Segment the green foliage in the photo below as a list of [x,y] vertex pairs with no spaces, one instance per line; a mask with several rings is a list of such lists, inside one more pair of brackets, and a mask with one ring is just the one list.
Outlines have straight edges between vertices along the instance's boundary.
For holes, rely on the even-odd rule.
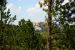
[[[47,42],[44,42],[45,41],[45,39],[43,39],[43,37],[39,33],[35,33],[35,31],[32,22],[30,20],[26,21],[23,19],[21,21],[19,21],[19,27],[22,33],[22,36],[21,36],[21,33],[20,33],[21,39],[23,39],[24,43],[27,44],[24,47],[26,47],[29,50],[30,49],[30,50],[42,50],[43,49],[44,50],[44,47],[46,44],[43,44]],[[24,37],[22,38],[22,37]],[[22,41],[22,40],[21,40]]]
[[[1,5],[0,9],[1,13],[0,28],[0,50],[45,50],[46,41],[47,40],[43,38],[41,34],[40,36],[40,33],[36,33],[34,29],[33,24],[30,20],[26,21],[24,19],[20,19],[22,20],[18,22],[20,24],[16,25],[12,25],[10,24],[16,20],[16,15],[13,17],[11,17],[10,10],[9,8],[8,11],[5,12],[6,4],[5,5],[6,1],[7,0],[0,0],[0,5]],[[4,6],[4,10],[3,8]]]
[[[24,19],[20,19],[22,20],[18,22],[18,25],[12,25],[10,24],[16,20],[16,14],[15,16],[11,18],[10,9],[7,9],[9,10],[5,12],[6,6],[6,0],[0,0],[0,5],[1,5],[0,9],[1,13],[0,28],[0,50],[47,50],[48,45],[47,47],[48,42],[47,44],[48,40],[48,32],[43,32],[39,33],[35,32],[35,30],[33,26],[33,24],[30,20],[26,21]],[[75,17],[70,17],[73,16],[71,15],[75,13],[75,7],[74,9],[75,5],[75,2],[74,4],[75,0],[74,2],[70,0],[70,2],[64,5],[61,5],[61,1],[59,0],[57,0],[52,3],[54,3],[52,7],[53,7],[51,15],[52,15],[54,19],[52,21],[52,33],[51,37],[52,41],[53,50],[75,50],[75,45],[74,47],[75,43],[75,25],[73,24],[75,21]],[[48,0],[44,0],[44,1],[43,5],[42,3],[39,3],[41,8],[43,6],[48,6]],[[48,13],[48,9],[43,9],[44,11]],[[46,25],[46,29],[48,29],[48,28]],[[47,25],[47,23],[45,24]],[[71,24],[73,25],[70,25]]]
[[[69,2],[64,5],[62,5],[62,4],[64,0],[53,0],[52,4],[53,2],[51,15],[53,19],[52,22],[52,26],[53,24],[52,28],[53,28],[52,32],[53,34],[51,36],[52,38],[53,50],[75,50],[74,44],[75,46],[75,40],[74,42],[75,39],[75,35],[74,37],[75,33],[75,28],[74,30],[75,26],[73,23],[75,22],[74,18],[75,20],[75,16],[72,17],[73,14],[75,14],[75,0],[68,0],[71,2]],[[48,5],[48,0],[42,0],[45,2],[43,3],[39,2],[41,3],[39,3],[41,7],[45,6],[46,8]],[[43,8],[43,10],[47,13],[48,13],[48,9]],[[44,5],[44,3],[45,3],[45,4]]]
[[[74,2],[75,2],[75,1],[70,1],[70,2],[64,5],[62,5],[60,0],[56,0],[55,2],[56,4],[55,9],[56,11],[55,12],[57,13],[56,17],[57,15],[57,19],[55,19],[57,23],[58,22],[59,22],[58,27],[53,29],[56,30],[56,29],[59,30],[57,28],[59,28],[60,32],[57,33],[57,31],[54,35],[55,39],[54,37],[55,40],[54,41],[55,44],[54,45],[56,44],[57,48],[60,48],[60,50],[62,49],[65,50],[66,48],[70,50],[74,49],[73,50],[75,49],[75,48],[73,44],[75,44],[75,40],[74,42],[75,36],[74,38],[75,33],[74,35],[75,31],[74,33],[75,29],[74,30],[75,26],[73,23],[74,21],[75,23],[74,18],[75,17],[71,17],[73,13],[74,15],[75,11],[74,10],[75,8],[73,10],[73,6],[74,8],[75,6]],[[74,5],[70,5],[73,4],[74,4]],[[58,17],[58,15],[59,15],[59,16]],[[71,24],[73,25],[70,25]],[[57,36],[56,37],[56,35],[57,35]],[[60,36],[60,37],[59,38],[59,36]]]
[[[0,41],[0,43],[3,43],[0,45],[0,48],[3,48],[4,50],[9,50],[10,49],[10,50],[46,50],[45,46],[46,47],[46,44],[47,42],[46,42],[46,39],[40,33],[37,33],[35,32],[32,22],[30,20],[26,21],[23,19],[21,21],[19,21],[19,25],[18,26],[15,26],[15,25],[3,24],[1,29],[3,29],[2,33],[0,33],[0,35],[1,35],[0,37],[0,40],[2,39],[2,42]],[[3,37],[1,38],[1,36]],[[2,35],[1,34],[2,34]]]

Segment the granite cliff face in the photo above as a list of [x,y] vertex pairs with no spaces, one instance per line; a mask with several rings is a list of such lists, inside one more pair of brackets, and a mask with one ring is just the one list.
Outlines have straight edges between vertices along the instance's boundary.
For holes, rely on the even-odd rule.
[[37,32],[41,31],[39,32],[47,31],[46,26],[44,22],[37,22],[33,23],[33,25],[35,29],[35,31],[39,31]]

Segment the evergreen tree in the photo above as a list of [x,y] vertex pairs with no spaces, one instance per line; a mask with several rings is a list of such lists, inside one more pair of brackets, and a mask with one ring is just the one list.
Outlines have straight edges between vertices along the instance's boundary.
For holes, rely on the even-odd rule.
[[[73,38],[75,37],[73,35],[74,35],[74,29],[71,28],[74,28],[74,24],[73,24],[75,22],[75,20],[74,20],[74,16],[72,17],[72,15],[75,13],[74,10],[75,8],[74,7],[75,7],[75,4],[74,4],[75,1],[74,0],[72,1],[72,0],[70,0],[70,2],[69,3],[67,3],[65,5],[62,5],[63,1],[57,0],[55,2],[56,3],[55,9],[57,14],[57,19],[56,19],[57,22],[59,22],[59,25],[61,30],[61,34],[63,35],[64,34],[64,36],[63,37],[65,37],[65,38],[63,38],[63,41],[60,42],[62,43],[62,46],[60,45],[62,49],[65,48],[65,47],[69,49],[71,49],[71,50],[75,48],[73,45],[74,44],[74,39]],[[72,24],[71,26],[70,24]],[[71,31],[69,32],[69,31]],[[73,39],[71,40],[71,39]],[[67,43],[67,42],[69,42]],[[64,47],[63,46],[64,45]],[[61,39],[62,40],[62,39]],[[63,43],[62,42],[63,42]],[[72,49],[71,48],[72,48]]]
[[[17,17],[15,15],[12,19],[11,16],[9,8],[8,11],[5,12],[7,1],[8,0],[0,0],[0,26],[1,24],[0,29],[0,43],[1,45],[0,46],[1,50],[5,50],[6,43],[4,42],[7,42],[6,37],[8,36],[6,30],[7,28],[8,30],[7,25],[8,24],[16,19],[13,19]],[[10,21],[10,22],[9,23],[9,21]],[[11,31],[10,30],[10,32],[11,32]],[[12,36],[13,36],[13,35],[12,34]]]
[[[74,0],[70,0],[70,2],[65,4],[66,5],[62,5],[62,4],[64,0],[55,0],[51,3],[54,3],[52,7],[53,9],[52,8],[52,13],[51,13],[53,17],[52,16],[53,20],[52,21],[53,25],[52,23],[53,27],[52,25],[53,29],[52,32],[55,34],[52,35],[54,40],[53,41],[53,46],[55,47],[52,47],[56,49],[57,48],[58,49],[59,47],[59,50],[63,49],[64,50],[66,48],[67,48],[71,50],[75,48],[73,44],[74,44],[74,35],[73,37],[74,33],[74,28],[75,24],[74,26],[75,19],[74,21],[74,16],[71,16],[75,13],[74,9],[75,11],[75,1]],[[46,4],[50,1],[46,0],[44,0],[44,1],[43,5],[41,2],[40,4],[41,8],[44,4],[45,7],[49,5]],[[48,12],[48,9],[44,9],[46,8],[42,9],[46,11],[45,12],[49,13]],[[59,32],[59,30],[60,30],[60,31]],[[70,32],[69,33],[69,31],[70,31]],[[60,36],[60,37],[59,38],[59,36]],[[73,40],[70,40],[71,39]],[[67,44],[67,42],[68,42],[68,43]]]

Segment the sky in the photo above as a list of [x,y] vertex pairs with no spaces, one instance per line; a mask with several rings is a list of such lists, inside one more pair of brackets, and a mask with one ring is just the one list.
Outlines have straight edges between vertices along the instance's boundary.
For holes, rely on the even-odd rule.
[[[45,21],[45,19],[46,13],[39,7],[38,2],[41,0],[7,0],[8,4],[7,5],[7,9],[10,9],[12,16],[16,15],[17,17],[16,22],[15,20],[14,24],[18,24],[18,20],[19,21],[22,19],[28,20],[29,19],[33,22],[40,22]],[[65,0],[65,2],[61,5],[63,5],[69,0]]]
[[18,24],[18,20],[19,21],[22,19],[28,20],[29,19],[33,22],[40,22],[41,20],[41,22],[45,20],[45,18],[44,18],[46,14],[39,6],[38,3],[40,0],[14,0],[16,1],[12,0],[7,0],[8,4],[7,5],[7,9],[10,9],[12,16],[16,15],[17,17],[17,21],[16,19],[15,24]]

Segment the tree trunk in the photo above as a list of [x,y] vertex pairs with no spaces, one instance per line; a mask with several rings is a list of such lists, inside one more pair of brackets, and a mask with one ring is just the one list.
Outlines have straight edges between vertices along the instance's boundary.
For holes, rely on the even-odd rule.
[[52,13],[51,9],[52,5],[52,0],[48,0],[48,50],[52,50],[52,44],[51,40],[52,30],[52,18],[51,11]]

